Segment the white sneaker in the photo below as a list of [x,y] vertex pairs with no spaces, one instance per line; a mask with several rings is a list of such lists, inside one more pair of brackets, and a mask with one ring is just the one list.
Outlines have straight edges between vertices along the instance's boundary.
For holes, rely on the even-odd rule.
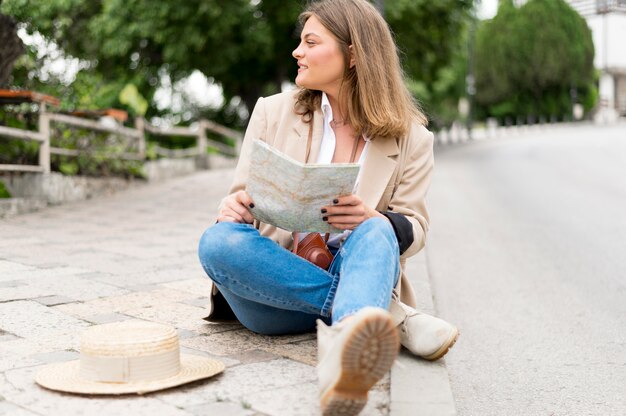
[[390,313],[384,309],[372,307],[365,307],[355,314],[330,327],[326,326],[322,321],[317,320],[318,350],[318,374],[320,393],[320,407],[323,415],[357,415],[367,402],[368,391],[390,370],[399,350],[399,337]]
[[393,317],[394,323],[398,327],[401,344],[414,354],[427,360],[436,360],[444,356],[457,340],[459,335],[458,329],[453,325],[441,319],[420,312],[399,301],[394,298],[391,302],[390,307],[390,311]]

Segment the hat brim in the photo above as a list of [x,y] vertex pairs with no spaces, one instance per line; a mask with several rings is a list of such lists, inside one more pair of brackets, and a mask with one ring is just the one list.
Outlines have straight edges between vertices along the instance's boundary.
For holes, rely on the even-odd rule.
[[180,354],[181,370],[178,375],[165,379],[150,381],[142,381],[123,383],[97,382],[83,379],[79,375],[80,360],[48,365],[38,373],[35,379],[36,383],[48,389],[71,393],[97,395],[141,394],[166,389],[213,376],[223,371],[225,367],[222,362],[204,357],[186,354]]

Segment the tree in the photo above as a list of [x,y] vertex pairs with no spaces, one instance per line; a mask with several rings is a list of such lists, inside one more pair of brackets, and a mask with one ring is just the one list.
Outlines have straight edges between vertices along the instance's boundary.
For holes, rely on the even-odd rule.
[[584,19],[563,0],[531,0],[521,7],[516,9],[511,0],[503,0],[494,19],[483,24],[477,32],[475,68],[477,92],[476,98],[485,108],[486,114],[498,117],[508,116],[571,115],[573,95],[579,96],[589,110],[590,102],[585,96],[593,94],[594,74],[593,60],[594,50],[591,32]]
[[284,79],[295,73],[288,54],[279,57],[294,41],[294,23],[301,6],[296,2],[282,2],[275,0],[266,0],[255,6],[250,0],[188,0],[184,2],[172,2],[168,0],[110,0],[106,1],[74,0],[7,0],[2,6],[3,10],[24,24],[29,33],[38,32],[58,45],[66,53],[91,63],[92,71],[107,81],[117,85],[120,91],[128,83],[133,83],[145,97],[150,100],[159,84],[161,76],[169,76],[174,82],[188,75],[196,69],[217,80],[223,86],[226,102],[236,96],[241,97],[248,106],[252,106],[259,95],[276,90]]
[[472,18],[471,12],[474,5],[474,0],[396,0],[385,2],[386,13],[385,17],[394,33],[403,58],[403,64],[409,80],[409,88],[423,106],[435,129],[450,125],[458,116],[457,105],[459,98],[465,94],[465,76],[467,72],[467,31]]
[[[298,43],[297,17],[307,1],[259,0],[188,0],[181,2],[162,0],[5,0],[1,10],[23,24],[30,33],[38,32],[61,47],[64,52],[88,63],[88,68],[79,73],[78,82],[97,86],[112,85],[111,90],[120,91],[131,82],[150,103],[163,75],[175,81],[184,78],[197,69],[223,86],[226,108],[239,96],[249,111],[259,96],[278,92],[284,82],[294,80],[297,68],[290,54]],[[385,2],[386,16],[398,39],[408,76],[423,83],[423,90],[429,91],[457,51],[461,30],[474,0],[395,0]],[[155,106],[151,105],[147,116],[157,114]],[[108,102],[109,106],[119,106],[120,102]]]
[[[3,47],[0,47],[0,87],[6,86],[12,71],[15,60],[24,53],[24,45],[17,35],[17,27],[14,19],[6,15],[0,14],[0,44]],[[2,0],[0,0],[0,7],[2,4]]]

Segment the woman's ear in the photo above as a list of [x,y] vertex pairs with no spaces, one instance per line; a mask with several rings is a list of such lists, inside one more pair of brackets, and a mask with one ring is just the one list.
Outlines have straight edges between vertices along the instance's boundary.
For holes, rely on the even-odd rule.
[[356,61],[354,51],[354,49],[352,45],[349,45],[349,54],[350,56],[349,67],[352,68],[355,66]]

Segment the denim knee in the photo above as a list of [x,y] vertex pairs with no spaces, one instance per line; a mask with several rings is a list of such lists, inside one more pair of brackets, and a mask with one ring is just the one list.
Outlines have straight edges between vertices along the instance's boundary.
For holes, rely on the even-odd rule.
[[199,258],[202,265],[206,272],[212,277],[210,271],[213,266],[221,263],[225,260],[233,257],[233,253],[237,253],[241,251],[241,245],[245,232],[250,230],[251,226],[247,224],[242,224],[226,222],[222,222],[213,225],[206,230],[201,237],[199,242],[198,251]]
[[393,227],[389,221],[383,218],[374,217],[367,220],[360,224],[357,228],[357,230],[361,230],[362,232],[371,233],[377,234],[382,237],[389,241],[395,241],[397,244],[397,239],[394,232]]
[[395,259],[399,260],[399,245],[393,227],[390,222],[383,218],[374,217],[367,220],[360,224],[347,239],[345,248],[357,242],[353,240],[359,240],[366,243],[368,245],[373,245],[381,248],[386,246],[389,250],[389,254]]
[[394,275],[393,284],[395,286],[400,276],[400,267],[399,263],[400,257],[400,252],[399,244],[392,225],[388,220],[381,218],[371,218],[362,223],[361,226],[365,225],[366,227],[365,231],[375,239],[382,239],[388,242],[390,250],[390,254],[393,265],[395,271]]

